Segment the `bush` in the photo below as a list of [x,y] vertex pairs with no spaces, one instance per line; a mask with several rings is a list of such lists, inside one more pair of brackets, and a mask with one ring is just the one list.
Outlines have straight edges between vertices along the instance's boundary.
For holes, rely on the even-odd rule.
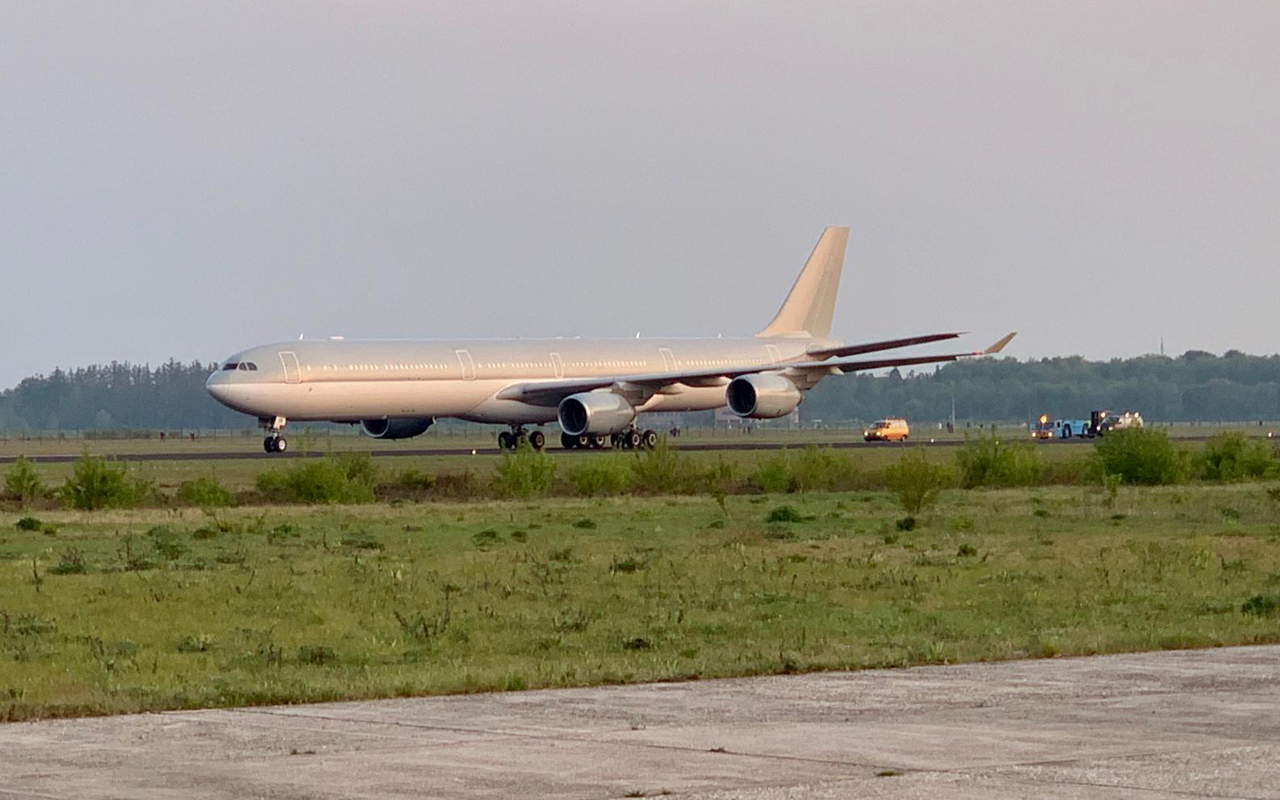
[[503,455],[502,461],[497,466],[493,484],[498,493],[506,496],[524,499],[545,495],[552,485],[557,464],[552,457],[543,452],[535,450],[523,439],[514,454],[508,453]]
[[969,441],[955,454],[962,487],[969,488],[984,486],[1004,487],[1040,485],[1044,471],[1038,450],[1032,445],[1025,442],[1009,442],[990,436]]
[[1188,457],[1186,452],[1175,445],[1164,430],[1152,428],[1136,428],[1108,432],[1096,445],[1096,452],[1105,475],[1117,475],[1125,484],[1150,485],[1163,485],[1184,482],[1188,473]]
[[954,481],[951,471],[944,466],[934,464],[929,461],[926,453],[920,448],[913,448],[901,457],[899,461],[885,469],[885,479],[889,488],[897,497],[904,510],[909,514],[917,514],[935,501],[939,492],[951,485]]
[[799,484],[792,472],[785,450],[784,451],[779,454],[763,461],[758,467],[750,479],[752,484],[767,493],[790,493],[798,490]]
[[38,519],[32,516],[24,516],[15,522],[15,528],[20,531],[29,532],[41,531],[45,525]]
[[612,456],[593,458],[573,466],[569,471],[567,476],[576,493],[582,496],[589,497],[600,495],[613,495],[625,492],[630,485],[632,474],[628,464],[622,457]]
[[19,455],[6,477],[4,484],[4,497],[25,504],[44,496],[44,484],[33,466],[24,456]]
[[1277,465],[1265,442],[1250,440],[1242,431],[1217,433],[1193,459],[1196,477],[1203,480],[1227,483],[1263,478],[1276,471]]
[[181,502],[188,505],[199,506],[203,508],[228,507],[235,505],[236,499],[233,493],[222,485],[215,476],[206,476],[180,483],[176,492],[176,498]]
[[655,448],[641,452],[632,463],[632,486],[634,490],[652,494],[672,494],[683,493],[697,490],[703,476],[696,464],[670,445],[665,435],[659,441]]
[[127,508],[136,506],[153,493],[151,481],[130,477],[126,465],[111,463],[104,459],[91,456],[86,453],[74,465],[72,475],[67,478],[61,492],[64,501],[75,509],[94,510],[109,508]]
[[833,491],[855,487],[857,472],[852,460],[842,457],[830,448],[821,448],[811,445],[800,451],[790,466],[796,490],[800,492],[821,491]]
[[771,522],[802,522],[806,520],[793,506],[787,505],[783,505],[775,508],[767,515],[766,521]]
[[82,552],[74,547],[67,547],[60,555],[59,563],[48,570],[54,574],[84,574],[88,572],[88,565]]
[[370,456],[358,454],[343,454],[300,463],[282,470],[267,470],[257,476],[256,483],[258,490],[271,499],[286,502],[309,503],[369,503],[374,501],[374,486],[378,480]]

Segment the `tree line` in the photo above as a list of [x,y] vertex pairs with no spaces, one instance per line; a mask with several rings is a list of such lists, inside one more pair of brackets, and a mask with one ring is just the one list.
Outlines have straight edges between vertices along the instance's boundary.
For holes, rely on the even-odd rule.
[[[898,416],[920,421],[949,420],[953,401],[958,421],[1023,421],[1044,413],[1056,418],[1086,417],[1092,409],[1137,410],[1150,420],[1223,422],[1280,419],[1280,355],[1254,356],[1232,350],[1221,356],[1194,350],[1177,357],[1151,356],[1092,362],[1076,356],[1024,361],[1013,359],[976,359],[905,374],[895,371],[886,376],[857,375],[827,379],[809,393],[802,407],[802,419],[833,424]],[[31,377],[0,393],[0,431],[208,429],[253,427],[254,421],[215,402],[204,390],[204,382],[215,364],[171,360],[157,367],[115,362]]]

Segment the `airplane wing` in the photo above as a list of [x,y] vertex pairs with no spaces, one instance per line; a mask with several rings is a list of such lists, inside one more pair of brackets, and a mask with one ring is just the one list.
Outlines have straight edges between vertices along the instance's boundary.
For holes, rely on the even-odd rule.
[[[637,395],[645,399],[665,387],[677,384],[692,386],[726,385],[732,378],[755,373],[786,373],[792,371],[801,373],[826,372],[831,374],[870,370],[882,368],[955,361],[960,359],[999,353],[1017,333],[1007,335],[986,349],[962,353],[899,358],[853,360],[844,358],[799,362],[785,362],[775,365],[747,365],[737,367],[696,370],[679,370],[657,373],[521,383],[511,385],[498,392],[497,398],[544,406],[558,405],[563,398],[573,394],[612,387],[625,395]],[[938,338],[953,338],[953,334],[940,334]]]
[[817,358],[844,357],[900,348],[950,339],[958,338],[963,333],[951,332],[904,338],[871,343],[808,350],[806,356]]

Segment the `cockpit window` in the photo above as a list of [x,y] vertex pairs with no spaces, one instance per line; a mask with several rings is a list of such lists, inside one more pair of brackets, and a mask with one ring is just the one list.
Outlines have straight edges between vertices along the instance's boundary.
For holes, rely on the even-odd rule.
[[257,371],[258,369],[256,364],[252,362],[245,362],[241,365],[247,364],[247,369],[250,371]]
[[238,362],[230,361],[224,365],[222,369],[225,371],[229,371],[236,370],[238,366]]

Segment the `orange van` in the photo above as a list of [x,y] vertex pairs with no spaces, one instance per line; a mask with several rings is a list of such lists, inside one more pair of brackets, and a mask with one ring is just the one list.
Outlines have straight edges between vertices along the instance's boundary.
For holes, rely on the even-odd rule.
[[887,418],[876,422],[869,428],[864,431],[864,439],[869,442],[874,441],[907,441],[910,431],[907,422],[900,418]]

